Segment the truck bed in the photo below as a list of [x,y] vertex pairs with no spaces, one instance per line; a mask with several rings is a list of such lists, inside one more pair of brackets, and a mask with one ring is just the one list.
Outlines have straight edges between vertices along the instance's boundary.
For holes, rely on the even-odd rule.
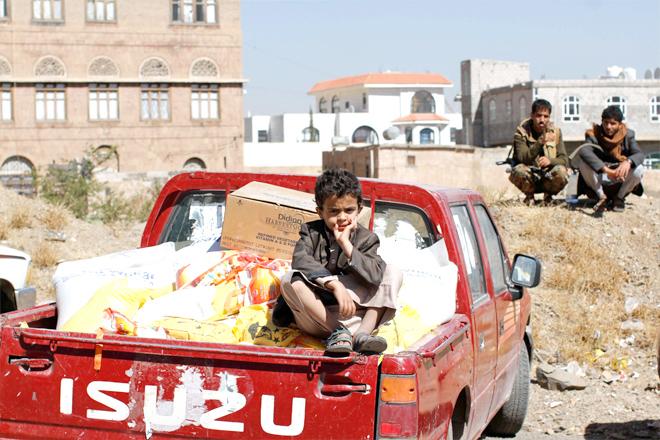
[[[324,356],[322,351],[300,348],[281,348],[182,341],[106,335],[101,339],[92,334],[55,331],[56,307],[52,304],[0,316],[1,347],[5,356],[0,364],[2,383],[0,390],[0,433],[7,438],[146,438],[183,438],[193,436],[207,438],[272,438],[291,437],[331,439],[374,438],[379,370],[384,363],[400,370],[404,359],[436,359],[437,355],[445,355],[450,346],[447,340],[428,335],[430,345],[419,350],[381,358],[356,354],[339,358]],[[444,331],[455,342],[455,324],[461,320],[442,325]],[[446,343],[441,347],[437,344],[439,340]]]

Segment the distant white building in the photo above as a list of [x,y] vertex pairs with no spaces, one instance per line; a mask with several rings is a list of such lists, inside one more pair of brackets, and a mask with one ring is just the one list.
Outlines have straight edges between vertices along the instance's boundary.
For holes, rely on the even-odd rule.
[[430,73],[412,73],[386,72],[358,75],[320,82],[314,85],[308,93],[315,98],[314,109],[307,113],[288,113],[272,116],[248,116],[245,120],[244,166],[249,169],[269,169],[281,167],[296,168],[313,172],[321,168],[323,151],[329,151],[335,146],[406,145],[456,145],[456,132],[461,129],[461,114],[447,112],[444,90],[454,85],[442,75]]
[[599,123],[602,110],[609,105],[618,105],[624,114],[625,121],[629,127],[635,130],[638,143],[645,151],[657,151],[660,147],[660,72],[657,68],[654,76],[647,70],[644,79],[638,79],[635,69],[612,66],[607,69],[607,74],[595,79],[554,80],[550,79],[530,80],[529,63],[524,63],[490,60],[466,60],[461,63],[463,130],[459,137],[461,143],[488,147],[510,145],[517,125],[530,114],[532,102],[539,97],[547,100],[553,105],[552,118],[561,129],[567,148],[571,150],[584,141],[584,133],[594,122]]

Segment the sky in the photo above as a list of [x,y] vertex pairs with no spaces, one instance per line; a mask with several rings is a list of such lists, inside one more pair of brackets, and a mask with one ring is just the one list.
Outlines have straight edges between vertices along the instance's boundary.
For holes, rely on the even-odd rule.
[[440,73],[453,82],[454,87],[446,91],[450,108],[458,112],[461,107],[450,99],[460,91],[460,61],[477,58],[529,62],[532,79],[570,79],[595,78],[606,73],[606,67],[614,65],[637,68],[638,78],[643,78],[645,70],[660,67],[660,0],[450,0],[240,0],[243,37],[243,71],[248,81],[245,88],[244,113],[265,115],[308,111],[314,100],[306,93],[318,81],[379,71],[426,72]]

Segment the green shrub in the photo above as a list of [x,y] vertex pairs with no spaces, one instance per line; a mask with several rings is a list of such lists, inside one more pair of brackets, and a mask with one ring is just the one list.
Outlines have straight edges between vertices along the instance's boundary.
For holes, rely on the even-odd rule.
[[90,217],[99,220],[105,224],[113,223],[130,220],[132,211],[132,208],[126,198],[120,193],[116,193],[109,188],[105,188],[105,194],[92,203],[92,211]]
[[99,185],[93,178],[92,171],[94,167],[93,162],[88,159],[84,159],[80,161],[75,160],[63,165],[57,165],[55,164],[48,166],[46,173],[40,180],[40,192],[42,197],[53,204],[62,205],[71,210],[77,218],[82,218],[86,217],[89,211],[89,200],[91,195],[99,189]]

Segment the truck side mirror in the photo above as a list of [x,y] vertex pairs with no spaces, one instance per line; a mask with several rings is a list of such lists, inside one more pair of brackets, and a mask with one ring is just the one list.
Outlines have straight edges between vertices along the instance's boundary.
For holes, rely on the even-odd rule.
[[531,288],[535,287],[540,283],[541,271],[541,264],[539,260],[533,257],[522,254],[516,254],[514,260],[510,278],[513,285],[511,292],[514,300],[521,299],[523,292],[523,288]]
[[539,284],[541,275],[541,264],[539,260],[533,257],[522,254],[516,254],[514,258],[513,267],[511,273],[511,280],[514,285],[530,288],[535,287]]

